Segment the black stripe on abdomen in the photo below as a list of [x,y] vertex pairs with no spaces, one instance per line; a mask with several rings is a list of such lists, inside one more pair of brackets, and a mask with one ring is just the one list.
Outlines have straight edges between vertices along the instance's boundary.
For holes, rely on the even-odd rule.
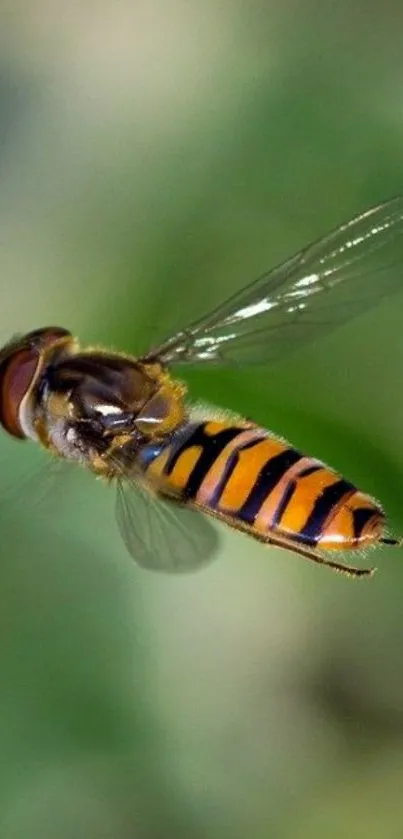
[[359,539],[366,525],[374,515],[379,515],[377,509],[371,508],[364,507],[360,508],[353,509],[353,522],[354,538]]
[[232,427],[226,428],[212,435],[205,433],[204,429],[208,423],[200,423],[193,427],[191,434],[187,434],[185,440],[179,440],[177,445],[173,444],[173,449],[163,470],[165,475],[169,476],[173,470],[182,453],[193,447],[201,447],[201,453],[189,476],[183,491],[183,499],[193,499],[197,493],[203,480],[225,447],[239,435],[245,432],[245,427]]
[[318,497],[304,525],[298,533],[298,538],[305,543],[311,545],[315,545],[320,539],[323,534],[323,530],[327,520],[332,511],[345,496],[349,496],[355,491],[355,487],[344,479],[340,479],[323,490]]
[[277,455],[269,459],[262,468],[247,498],[237,513],[237,517],[249,524],[253,524],[259,511],[271,492],[290,467],[302,459],[302,455],[293,448],[288,448]]
[[272,518],[272,527],[276,526],[280,523],[281,519],[290,503],[296,489],[299,480],[323,469],[323,464],[314,464],[314,465],[307,467],[303,470],[290,482],[286,488],[274,514]]
[[260,436],[255,439],[250,440],[246,443],[240,444],[238,448],[230,454],[224,468],[220,479],[216,487],[209,500],[209,506],[213,509],[217,508],[222,495],[232,474],[233,474],[238,464],[240,453],[252,448],[261,443],[263,438]]

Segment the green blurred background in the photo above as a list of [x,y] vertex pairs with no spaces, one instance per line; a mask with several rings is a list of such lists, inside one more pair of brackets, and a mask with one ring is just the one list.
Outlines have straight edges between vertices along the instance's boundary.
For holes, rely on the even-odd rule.
[[[392,549],[374,557],[380,571],[371,582],[354,582],[222,530],[218,560],[196,576],[174,579],[140,571],[125,553],[113,517],[113,493],[79,470],[60,478],[47,472],[48,457],[2,436],[0,458],[0,839],[241,839],[403,836],[403,556]],[[261,272],[361,209],[403,190],[403,7],[397,2],[325,2],[286,0],[231,2],[57,2],[15,0],[0,6],[0,153],[1,341],[15,332],[55,323],[71,328],[86,343],[97,342],[135,352],[164,337]],[[396,532],[403,532],[403,467],[402,438],[403,296],[293,359],[258,372],[186,371],[192,394],[253,417],[308,452],[327,461],[384,502]]]

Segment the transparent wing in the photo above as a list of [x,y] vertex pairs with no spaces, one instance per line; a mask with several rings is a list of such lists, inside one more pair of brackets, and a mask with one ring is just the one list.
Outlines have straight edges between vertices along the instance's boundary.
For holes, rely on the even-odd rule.
[[367,211],[341,226],[322,239],[303,250],[242,290],[212,312],[150,352],[148,358],[158,357],[169,364],[190,362],[257,363],[284,357],[288,353],[296,351],[306,341],[316,338],[374,306],[384,297],[403,290],[403,196],[399,196]]
[[174,501],[165,500],[149,491],[145,485],[122,478],[118,484],[116,503],[116,516],[120,532],[127,549],[138,565],[148,569],[176,573],[193,571],[210,561],[218,543],[218,537],[211,523],[200,513]]

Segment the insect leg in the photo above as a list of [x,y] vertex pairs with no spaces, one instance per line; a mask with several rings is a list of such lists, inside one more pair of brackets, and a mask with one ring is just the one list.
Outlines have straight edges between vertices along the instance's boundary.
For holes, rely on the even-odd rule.
[[264,541],[274,546],[289,550],[311,561],[328,567],[347,576],[357,578],[367,576],[372,576],[376,570],[375,568],[364,569],[354,566],[346,565],[326,558],[320,553],[316,551],[283,539],[280,537],[270,535],[270,537]]
[[383,544],[391,546],[402,547],[403,543],[403,538],[381,537],[378,541]]

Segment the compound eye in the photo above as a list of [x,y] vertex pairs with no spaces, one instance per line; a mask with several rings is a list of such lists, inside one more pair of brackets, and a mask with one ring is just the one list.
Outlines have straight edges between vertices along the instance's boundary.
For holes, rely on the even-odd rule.
[[34,347],[22,347],[6,357],[0,365],[0,421],[6,431],[13,436],[22,439],[26,437],[20,421],[22,403],[34,380],[40,359],[40,353]]
[[38,329],[27,334],[23,343],[28,343],[32,346],[44,348],[51,345],[56,341],[63,338],[71,338],[71,334],[70,331],[64,328],[56,326],[51,326]]
[[27,401],[33,384],[37,377],[38,369],[44,363],[44,354],[51,350],[53,346],[74,344],[71,334],[68,330],[57,326],[52,326],[35,330],[23,336],[16,336],[0,349],[0,423],[8,433],[21,439],[27,438],[27,434],[24,422],[24,411],[28,411]]

